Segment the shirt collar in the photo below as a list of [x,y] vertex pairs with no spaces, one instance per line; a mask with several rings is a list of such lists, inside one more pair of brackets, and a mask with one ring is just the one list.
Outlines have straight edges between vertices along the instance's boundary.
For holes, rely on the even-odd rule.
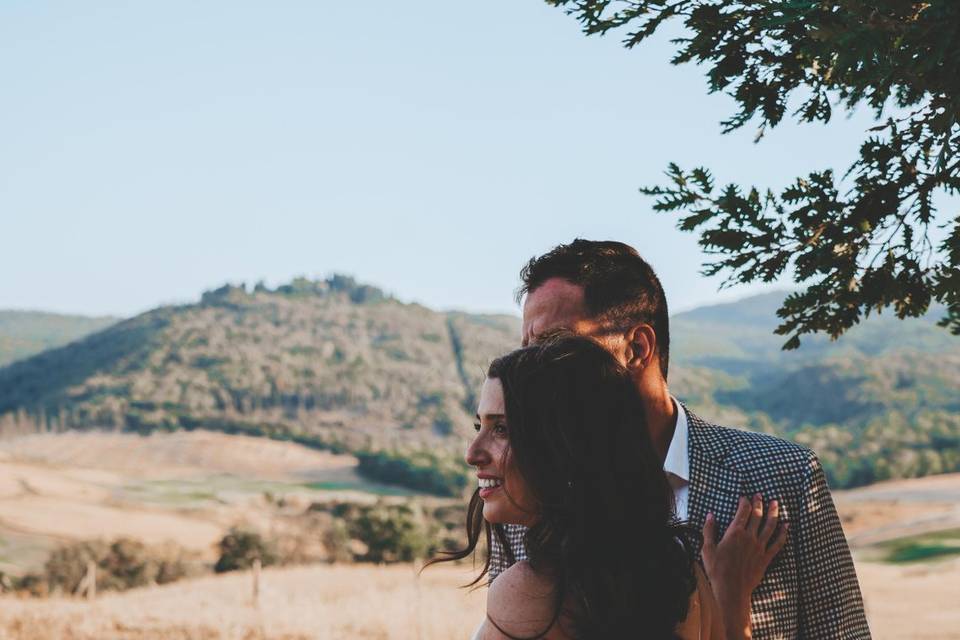
[[685,481],[689,481],[688,427],[688,422],[685,410],[681,403],[671,396],[672,400],[677,411],[677,418],[673,436],[668,449],[664,463],[664,471],[673,475]]

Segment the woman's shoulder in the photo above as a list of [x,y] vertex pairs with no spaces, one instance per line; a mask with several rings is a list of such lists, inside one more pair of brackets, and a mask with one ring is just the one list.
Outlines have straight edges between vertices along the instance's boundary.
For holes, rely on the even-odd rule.
[[488,614],[499,624],[499,619],[528,618],[533,614],[540,622],[550,622],[555,615],[556,605],[555,599],[556,591],[556,582],[544,572],[535,570],[527,561],[519,561],[499,575],[490,585],[487,603]]
[[487,626],[492,627],[491,632],[498,632],[502,635],[489,634],[481,637],[492,638],[515,636],[520,637],[566,638],[557,628],[558,610],[556,583],[549,573],[535,570],[526,560],[516,563],[497,577],[489,587],[487,602]]

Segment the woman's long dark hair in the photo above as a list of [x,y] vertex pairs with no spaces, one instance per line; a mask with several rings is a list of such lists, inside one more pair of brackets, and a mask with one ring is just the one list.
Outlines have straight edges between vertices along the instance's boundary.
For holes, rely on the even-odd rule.
[[[674,521],[672,492],[648,432],[641,398],[631,377],[604,348],[587,338],[565,336],[512,352],[493,361],[487,377],[500,379],[504,391],[509,463],[513,464],[538,503],[536,523],[526,532],[525,544],[531,569],[547,573],[556,583],[557,618],[579,640],[622,638],[641,633],[646,638],[675,638],[674,628],[686,617],[690,597],[696,586],[693,564],[694,532]],[[481,536],[499,536],[502,548],[510,552],[501,528],[483,521],[481,501],[476,491],[469,504],[467,521],[468,545],[464,550],[449,552],[435,561],[465,558],[474,552]],[[482,572],[472,584],[477,584],[489,569],[489,554]]]

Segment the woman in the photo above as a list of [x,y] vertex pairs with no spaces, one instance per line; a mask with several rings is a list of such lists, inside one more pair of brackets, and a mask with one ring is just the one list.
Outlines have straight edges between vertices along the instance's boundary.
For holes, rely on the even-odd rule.
[[[474,553],[483,532],[488,545],[495,534],[507,549],[500,524],[515,523],[529,527],[525,542],[529,559],[512,565],[489,586],[486,619],[474,637],[478,640],[512,638],[555,640],[609,638],[748,638],[750,595],[785,539],[785,527],[774,535],[777,524],[773,510],[761,527],[747,500],[719,546],[704,549],[717,598],[713,595],[693,557],[694,532],[673,520],[672,493],[644,424],[642,405],[630,377],[605,349],[586,338],[562,337],[509,353],[491,363],[479,400],[477,434],[466,453],[466,461],[477,469],[478,487],[468,507],[468,546],[435,561],[460,559]],[[489,570],[489,558],[473,585],[478,583]]]

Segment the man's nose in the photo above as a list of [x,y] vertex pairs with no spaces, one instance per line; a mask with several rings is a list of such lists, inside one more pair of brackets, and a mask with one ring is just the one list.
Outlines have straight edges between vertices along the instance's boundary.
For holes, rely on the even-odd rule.
[[489,463],[491,458],[484,445],[484,440],[481,434],[478,434],[467,447],[464,458],[468,465],[476,467],[480,467]]

